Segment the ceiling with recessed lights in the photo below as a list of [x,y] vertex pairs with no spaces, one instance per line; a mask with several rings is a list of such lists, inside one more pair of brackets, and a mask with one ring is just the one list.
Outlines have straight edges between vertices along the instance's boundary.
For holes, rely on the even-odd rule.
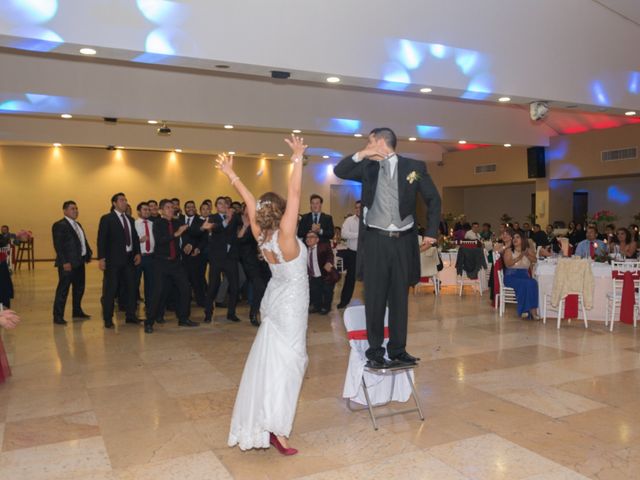
[[[230,2],[151,0],[6,0],[0,3],[0,142],[103,146],[114,145],[148,149],[179,149],[196,152],[236,151],[240,154],[276,156],[282,151],[282,135],[300,129],[314,148],[310,155],[329,160],[361,147],[361,136],[376,126],[391,126],[400,135],[402,152],[427,160],[439,160],[444,151],[490,145],[548,145],[550,137],[640,122],[640,88],[640,3],[636,0],[565,0],[561,9],[555,0],[517,1],[396,0],[391,16],[387,3],[329,0],[313,4],[290,0]],[[529,102],[546,100],[552,109],[544,121],[529,120]],[[155,133],[165,121],[172,134],[163,138]],[[290,73],[289,78],[272,78],[273,71]],[[118,122],[104,123],[103,117],[118,118]]]

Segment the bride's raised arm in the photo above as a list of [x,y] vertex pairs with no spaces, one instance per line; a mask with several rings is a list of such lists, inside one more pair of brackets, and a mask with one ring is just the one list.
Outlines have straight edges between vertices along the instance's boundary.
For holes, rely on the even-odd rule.
[[216,163],[216,168],[220,169],[229,179],[231,184],[238,191],[246,205],[246,209],[250,222],[253,235],[254,235],[257,239],[261,232],[260,227],[255,223],[256,205],[256,201],[254,195],[247,189],[233,169],[233,156],[228,156],[224,154],[219,154]]
[[290,139],[284,139],[292,151],[291,159],[293,163],[293,169],[289,181],[286,208],[280,223],[281,238],[284,237],[295,238],[297,229],[301,193],[303,154],[307,147],[304,143],[303,138],[292,134]]

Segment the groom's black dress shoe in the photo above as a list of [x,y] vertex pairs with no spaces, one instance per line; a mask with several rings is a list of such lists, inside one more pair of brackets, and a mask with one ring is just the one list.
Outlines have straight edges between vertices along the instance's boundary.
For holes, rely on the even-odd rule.
[[419,358],[411,355],[406,352],[402,352],[402,353],[394,357],[392,360],[408,365],[415,365],[421,359]]
[[393,360],[391,361],[387,360],[383,357],[378,357],[373,359],[369,359],[366,364],[366,367],[373,369],[386,369],[400,366],[400,363]]

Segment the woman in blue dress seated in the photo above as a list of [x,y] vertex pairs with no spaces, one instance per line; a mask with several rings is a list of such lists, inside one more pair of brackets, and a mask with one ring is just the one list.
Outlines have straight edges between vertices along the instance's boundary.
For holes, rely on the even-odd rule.
[[517,232],[513,232],[511,246],[505,249],[503,254],[504,258],[504,283],[506,287],[514,288],[517,301],[517,311],[519,316],[532,320],[538,320],[538,286],[537,281],[530,276],[529,271],[532,264],[536,262],[536,253],[529,248],[528,241]]

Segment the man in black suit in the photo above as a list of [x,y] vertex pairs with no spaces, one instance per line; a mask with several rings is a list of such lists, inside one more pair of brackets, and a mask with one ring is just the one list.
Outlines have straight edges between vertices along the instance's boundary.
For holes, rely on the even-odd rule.
[[266,289],[266,283],[261,271],[260,264],[258,257],[258,247],[257,242],[251,231],[249,217],[245,206],[242,210],[240,230],[238,232],[238,250],[240,263],[243,269],[252,291],[249,317],[252,325],[258,327],[260,323],[258,316],[260,305]]
[[174,219],[174,206],[171,200],[163,198],[160,202],[160,209],[163,218],[156,220],[153,224],[153,233],[155,241],[155,246],[153,256],[154,266],[153,270],[154,276],[151,306],[145,322],[145,333],[152,334],[154,322],[163,323],[160,319],[164,310],[163,305],[166,300],[167,289],[174,285],[177,290],[176,311],[179,326],[195,327],[199,324],[190,320],[189,315],[190,291],[187,276],[180,262],[180,238],[190,226]]
[[105,328],[114,328],[113,320],[114,300],[118,292],[118,287],[123,288],[126,300],[126,323],[140,324],[136,316],[137,296],[136,292],[135,269],[141,262],[140,243],[133,218],[125,214],[128,204],[125,194],[120,192],[114,195],[111,199],[112,207],[111,212],[101,217],[98,230],[98,250],[99,268],[104,272],[102,296],[101,300]]
[[53,242],[56,253],[55,265],[58,269],[58,281],[53,308],[53,324],[66,325],[67,321],[63,318],[67,298],[70,286],[72,287],[72,317],[87,319],[91,317],[82,311],[81,303],[85,288],[85,264],[91,261],[92,252],[83,229],[77,221],[79,212],[77,205],[74,201],[70,200],[63,203],[64,218],[54,223],[52,227]]
[[227,315],[227,319],[236,322],[241,321],[236,315],[236,308],[239,284],[237,236],[239,221],[238,215],[235,215],[229,204],[224,197],[217,197],[215,204],[218,213],[209,216],[200,228],[211,233],[208,238],[209,272],[209,284],[205,304],[205,322],[210,323],[212,319],[214,304],[221,282],[220,275],[224,273],[229,283],[229,297]]
[[323,198],[319,195],[313,193],[310,197],[310,212],[304,215],[302,215],[298,226],[297,236],[304,241],[308,232],[313,231],[318,235],[321,243],[328,243],[334,237],[334,226],[332,216],[322,212]]
[[[441,210],[440,196],[427,171],[425,163],[397,155],[395,151],[397,140],[393,131],[388,128],[376,128],[369,134],[367,146],[361,151],[341,160],[333,171],[339,178],[362,182],[362,212],[358,242],[357,268],[359,276],[364,278],[366,320],[369,348],[366,353],[369,367],[382,368],[400,364],[415,364],[419,359],[406,352],[408,305],[408,288],[419,281],[420,275],[419,245],[416,228],[416,199],[418,192],[427,204],[427,213],[424,243],[428,245],[435,243]],[[384,320],[387,303],[389,308],[389,338],[387,353],[391,363],[384,358]]]
[[[200,239],[205,232],[202,232],[199,227],[204,223],[196,213],[196,206],[194,201],[190,200],[184,203],[185,214],[181,223],[188,226],[182,237],[182,260],[188,279],[191,289],[199,306],[204,306],[205,302],[205,289],[203,280],[199,273],[201,264],[200,255],[202,255],[200,248]],[[191,299],[191,291],[189,296]]]

